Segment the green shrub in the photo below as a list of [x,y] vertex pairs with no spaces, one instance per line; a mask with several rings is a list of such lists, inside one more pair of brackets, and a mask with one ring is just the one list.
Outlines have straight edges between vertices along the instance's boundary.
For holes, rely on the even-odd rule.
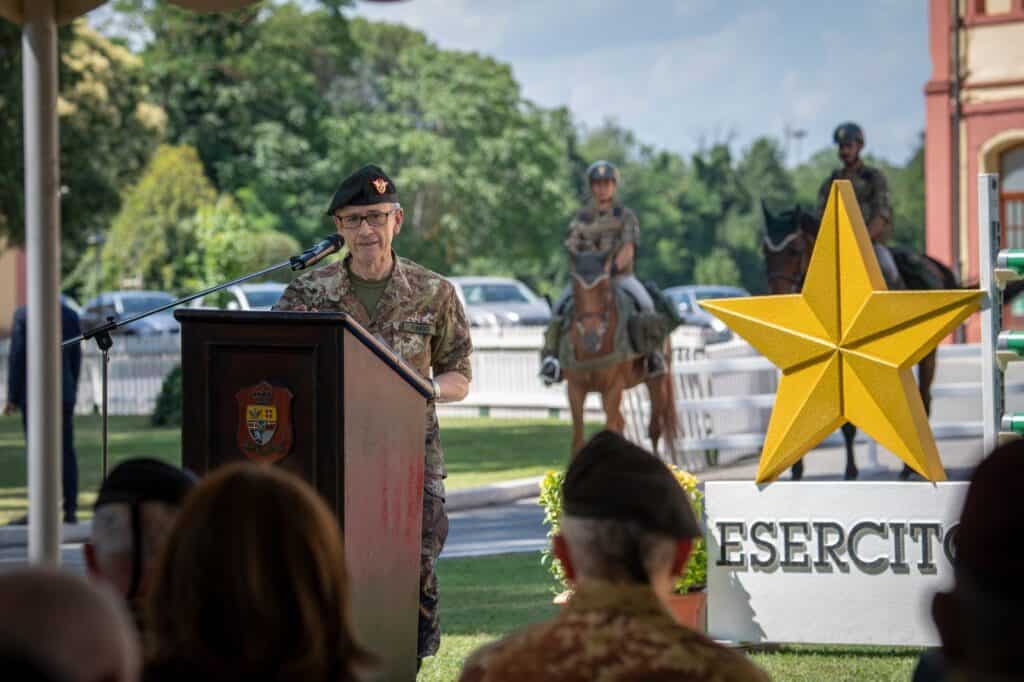
[[[562,512],[562,486],[564,479],[564,473],[550,470],[541,482],[539,503],[545,510],[544,522],[549,526],[547,536],[549,540],[548,546],[542,553],[542,563],[547,565],[556,582],[555,592],[570,589],[561,563],[552,554],[551,539],[559,530],[559,524]],[[680,594],[702,589],[706,586],[707,556],[704,538],[696,538],[686,571],[676,582],[675,591]],[[698,522],[703,520],[703,494],[698,487],[699,481],[695,476],[672,465],[668,466],[685,491]]]
[[182,377],[181,366],[177,365],[164,379],[151,419],[152,426],[182,426]]

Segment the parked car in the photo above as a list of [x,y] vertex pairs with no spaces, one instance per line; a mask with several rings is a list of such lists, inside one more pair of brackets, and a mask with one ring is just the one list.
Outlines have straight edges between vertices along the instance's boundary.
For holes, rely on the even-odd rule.
[[[88,331],[106,322],[107,317],[113,316],[117,321],[172,302],[176,299],[169,293],[157,291],[113,291],[103,293],[87,302],[83,308],[80,318],[82,331]],[[130,335],[147,335],[165,333],[179,333],[179,323],[174,319],[172,308],[139,320],[119,329],[118,332]]]
[[523,283],[512,278],[492,277],[452,277],[448,279],[453,284],[460,299],[464,304],[471,326],[488,326],[493,327],[516,326],[537,326],[546,325],[552,316],[547,302],[532,291]]
[[664,290],[664,294],[677,304],[679,313],[685,324],[701,328],[706,342],[711,343],[729,340],[732,336],[731,332],[726,325],[717,318],[701,308],[700,301],[707,299],[741,297],[751,295],[748,291],[740,287],[716,285],[688,285],[671,287]]
[[287,285],[279,282],[267,282],[263,283],[252,283],[236,285],[192,301],[189,305],[193,308],[211,308],[231,310],[268,310],[279,300]]

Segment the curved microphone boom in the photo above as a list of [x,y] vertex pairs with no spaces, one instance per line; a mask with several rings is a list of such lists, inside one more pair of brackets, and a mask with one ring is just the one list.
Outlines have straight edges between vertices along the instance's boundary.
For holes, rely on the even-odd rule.
[[291,270],[299,270],[315,264],[324,258],[340,250],[343,244],[342,238],[336,234],[332,234],[301,254],[290,259]]

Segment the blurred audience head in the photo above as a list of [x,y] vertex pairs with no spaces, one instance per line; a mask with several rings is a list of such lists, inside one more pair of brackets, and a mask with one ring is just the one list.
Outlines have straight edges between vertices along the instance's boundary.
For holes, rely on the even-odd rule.
[[349,614],[349,591],[342,537],[333,515],[314,490],[298,478],[272,466],[239,463],[227,465],[206,477],[188,498],[166,544],[147,603],[149,659],[153,672],[165,671],[167,679],[195,670],[210,679],[257,679],[272,671],[276,680],[350,680],[370,658],[353,638]]
[[95,505],[91,537],[83,549],[88,571],[92,577],[108,582],[133,605],[147,591],[156,560],[164,544],[184,498],[196,483],[194,476],[178,468],[155,459],[139,458],[124,461],[116,466],[102,483]]
[[591,580],[632,583],[649,583],[659,592],[670,592],[674,578],[685,570],[693,539],[700,537],[700,530],[684,491],[671,472],[662,461],[612,431],[601,431],[583,447],[570,464],[563,485],[563,509],[559,535],[554,538],[553,548],[571,582]]
[[945,665],[953,679],[989,680],[1018,679],[1024,674],[1024,560],[1024,515],[1018,505],[1024,498],[1024,440],[1017,440],[999,447],[980,463],[972,478],[954,540],[955,552],[955,584],[951,591],[937,594],[933,603],[933,615],[940,634]]
[[[0,573],[0,648],[6,652],[17,652],[17,658],[10,661],[15,670],[24,670],[27,676],[34,669],[43,677],[26,679],[52,679],[73,682],[132,682],[140,678],[141,655],[136,633],[123,603],[112,590],[74,575],[49,569],[29,568]],[[0,668],[0,679],[11,679],[11,668]]]

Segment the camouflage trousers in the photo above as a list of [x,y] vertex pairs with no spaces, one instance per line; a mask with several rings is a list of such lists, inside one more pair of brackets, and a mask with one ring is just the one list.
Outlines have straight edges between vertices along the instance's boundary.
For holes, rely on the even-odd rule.
[[447,513],[444,506],[445,494],[443,478],[427,474],[424,480],[424,490],[421,551],[417,657],[421,659],[436,654],[440,643],[439,594],[436,572],[436,564],[447,537],[449,526]]

